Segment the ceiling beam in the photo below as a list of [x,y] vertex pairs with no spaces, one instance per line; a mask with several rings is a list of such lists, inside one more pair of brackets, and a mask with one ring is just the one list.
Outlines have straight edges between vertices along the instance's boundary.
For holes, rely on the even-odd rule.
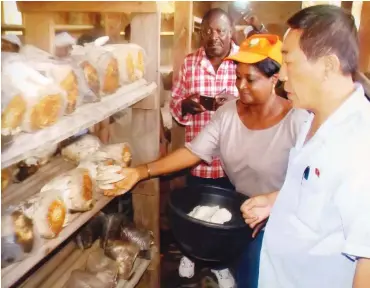
[[155,1],[150,1],[146,2],[138,1],[131,2],[127,1],[80,1],[58,1],[54,2],[50,1],[17,1],[18,10],[23,13],[32,13],[55,12],[111,12],[130,13],[134,12],[141,13],[152,13],[157,11],[157,5]]

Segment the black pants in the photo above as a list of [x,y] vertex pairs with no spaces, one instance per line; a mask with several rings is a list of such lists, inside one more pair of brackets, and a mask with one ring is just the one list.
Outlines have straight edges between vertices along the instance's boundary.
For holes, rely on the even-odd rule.
[[190,174],[187,178],[187,185],[190,186],[206,185],[210,185],[219,187],[227,189],[232,189],[234,190],[235,188],[227,177],[212,179],[214,178],[204,178],[198,177],[191,175]]

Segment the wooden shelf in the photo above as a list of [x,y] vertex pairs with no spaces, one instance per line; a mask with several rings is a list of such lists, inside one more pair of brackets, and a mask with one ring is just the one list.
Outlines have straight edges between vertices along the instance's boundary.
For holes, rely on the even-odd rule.
[[[94,25],[74,25],[62,24],[58,24],[54,26],[55,31],[75,31],[92,30],[94,27]],[[25,27],[22,25],[16,25],[6,24],[2,24],[1,27],[2,30],[21,31],[25,30]]]
[[195,16],[193,16],[193,32],[197,30],[200,30],[201,22],[202,22],[202,18]]
[[[164,31],[159,34],[162,36],[174,36],[174,31]],[[126,32],[121,31],[120,34],[121,36],[126,34],[124,33]]]
[[42,167],[33,175],[27,179],[20,183],[14,183],[10,184],[7,188],[2,191],[1,198],[1,205],[2,209],[12,205],[17,205],[21,202],[26,200],[38,193],[45,184],[47,182],[54,178],[55,176],[75,168],[75,165],[71,162],[66,161],[60,157],[54,157],[51,162]]
[[173,71],[173,69],[172,65],[161,65],[159,69],[160,73],[167,74]]
[[129,85],[121,87],[116,93],[102,98],[100,102],[86,104],[81,106],[72,114],[61,118],[55,125],[38,131],[34,133],[22,133],[16,136],[11,144],[2,152],[1,163],[2,168],[5,168],[29,157],[34,153],[36,149],[41,149],[60,142],[76,134],[82,130],[88,128],[114,114],[119,111],[131,106],[150,95],[156,90],[157,86],[154,82],[149,84],[143,79]]
[[92,25],[54,25],[55,31],[80,31],[87,30],[91,30],[95,27]]
[[[76,213],[71,215],[69,225],[62,230],[58,237],[51,239],[41,239],[40,247],[37,251],[33,251],[29,257],[22,261],[9,266],[1,270],[1,276],[2,288],[10,287],[15,283],[33,267],[39,263],[43,259],[67,239],[91,218],[109,203],[113,198],[103,196],[102,194],[97,195],[95,204],[92,210],[82,213]],[[13,184],[4,191],[2,197],[2,206],[5,207],[11,204],[17,204],[25,200],[30,198],[39,192],[42,187],[47,181],[60,174],[73,168],[75,166],[61,158],[56,158],[56,159],[44,166],[34,175],[22,183]]]
[[161,32],[160,35],[163,36],[174,36],[174,31],[163,31],[165,32]]
[[[96,241],[91,248],[83,251],[78,249],[74,243],[72,242],[62,249],[55,257],[44,264],[36,273],[26,280],[21,287],[24,288],[34,287],[43,288],[60,288],[64,287],[70,276],[73,271],[79,269],[85,269],[87,260],[90,253],[100,248],[99,245],[99,241]],[[116,288],[132,288],[136,286],[145,272],[148,268],[151,262],[151,260],[137,258],[134,264],[132,276],[131,276],[130,280],[119,280],[117,284]],[[152,249],[153,256],[157,249],[155,246]],[[61,258],[56,261],[57,257]]]
[[[117,285],[116,288],[132,288],[136,286],[145,272],[148,268],[151,262],[151,260],[141,259],[137,258],[134,264],[133,270],[133,274],[130,280],[120,280]],[[152,250],[152,255],[154,255],[154,253],[157,253],[156,248],[157,247],[153,247]]]
[[22,31],[26,28],[22,25],[6,24],[2,24],[1,27],[2,30],[5,31]]
[[[143,80],[119,89],[116,93],[105,98],[100,102],[88,104],[80,107],[71,115],[65,116],[52,127],[30,134],[23,133],[14,138],[13,143],[2,152],[2,169],[30,156],[38,149],[57,143],[105,119],[118,111],[132,106],[129,128],[125,133],[130,134],[130,144],[134,147],[141,162],[149,162],[154,160],[158,157],[160,149],[159,137],[160,133],[159,94],[157,86],[160,82],[159,66],[160,60],[160,41],[161,15],[158,10],[156,2],[144,2],[140,1],[128,2],[100,1],[93,4],[89,2],[69,2],[35,1],[31,2],[17,1],[18,9],[22,14],[28,24],[25,42],[51,52],[55,31],[53,12],[67,12],[130,13],[135,14],[131,20],[131,42],[141,46],[148,54],[150,60],[147,64],[146,77],[150,84]],[[54,269],[63,267],[62,271],[70,263],[74,264],[81,259],[82,252],[75,249],[72,242],[68,243],[47,261],[48,265],[37,265],[38,270],[34,271],[36,264],[59,245],[70,235],[111,200],[101,195],[92,211],[76,215],[71,224],[64,229],[58,238],[46,241],[39,251],[18,264],[14,264],[2,270],[2,287],[8,288],[18,280],[27,285],[29,278],[37,277],[37,283],[52,283],[43,287],[38,284],[23,287],[51,288],[56,284],[48,281],[59,281],[59,277],[66,277],[62,274],[54,274]],[[133,192],[134,221],[136,225],[153,231],[155,244],[159,245],[159,182],[157,178],[142,182],[136,186]],[[39,184],[21,191],[25,194],[37,193],[40,188],[54,172],[61,173],[63,169],[70,169],[60,158],[57,166],[54,161],[41,169],[32,178],[39,178]],[[148,277],[143,277],[140,286],[150,288],[160,287],[159,264],[159,253],[156,251],[147,272]],[[120,282],[119,287],[129,288],[134,286],[139,280],[142,274],[148,266],[147,262],[139,263],[134,276],[128,283]],[[8,187],[4,192],[10,195],[3,195],[3,204],[19,201],[24,195],[11,196],[11,192],[23,194],[15,188]],[[25,282],[21,277],[24,273],[31,274]],[[148,33],[142,33],[143,28]]]

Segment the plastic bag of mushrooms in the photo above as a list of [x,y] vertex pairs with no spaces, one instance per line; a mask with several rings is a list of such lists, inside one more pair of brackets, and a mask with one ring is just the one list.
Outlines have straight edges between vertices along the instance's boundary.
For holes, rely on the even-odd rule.
[[[100,251],[103,264],[105,258],[113,259],[117,266],[117,277],[121,279],[128,280],[131,276],[135,260],[138,258],[151,259],[150,251],[151,247],[154,243],[153,233],[145,229],[135,227],[135,225],[129,221],[125,215],[120,213],[105,214],[102,211],[84,226],[79,232],[76,237],[76,242],[79,248],[84,250],[90,248],[96,240],[100,239],[100,248],[96,251]],[[81,275],[82,271],[78,272],[81,277],[72,274],[70,280],[73,278],[80,281],[82,277],[88,279],[87,275]],[[97,273],[99,269],[95,269],[91,275],[97,277],[92,274]],[[68,287],[76,287],[74,286],[65,286]],[[109,281],[105,281],[107,284]]]

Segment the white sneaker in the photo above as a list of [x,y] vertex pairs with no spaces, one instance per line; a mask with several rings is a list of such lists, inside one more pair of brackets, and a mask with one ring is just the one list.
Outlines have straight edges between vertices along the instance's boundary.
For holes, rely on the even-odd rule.
[[179,267],[179,273],[180,277],[192,278],[194,276],[195,264],[188,258],[184,256],[181,259]]
[[211,270],[211,272],[215,274],[217,278],[219,286],[219,288],[234,288],[235,286],[235,281],[232,275],[229,270],[230,269],[224,269],[222,270]]

